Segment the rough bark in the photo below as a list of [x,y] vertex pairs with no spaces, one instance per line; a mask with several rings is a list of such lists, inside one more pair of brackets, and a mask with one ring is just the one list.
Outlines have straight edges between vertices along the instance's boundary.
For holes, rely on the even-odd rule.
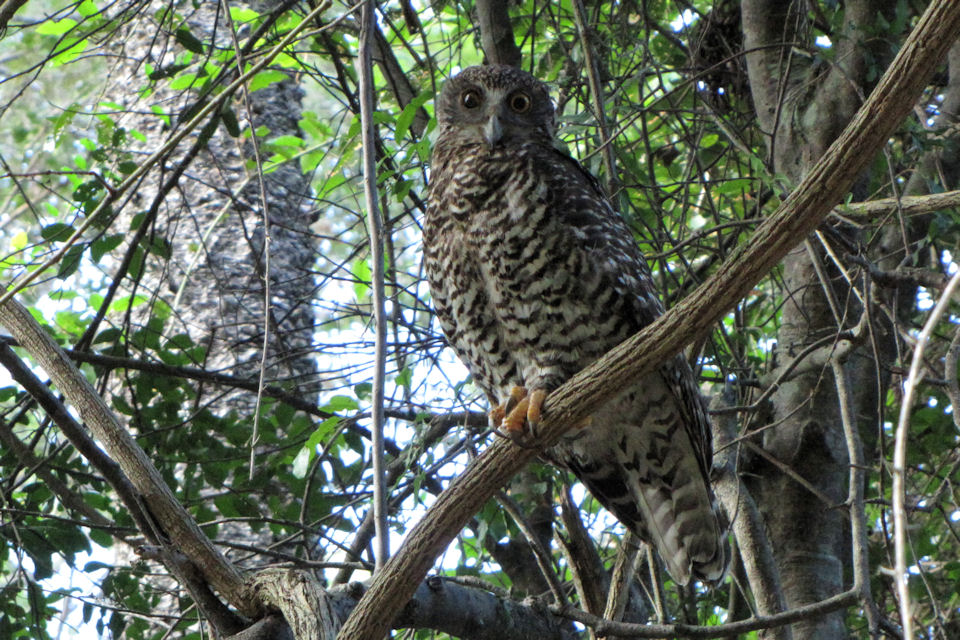
[[[163,243],[169,250],[165,256],[150,255],[140,273],[129,273],[118,264],[115,293],[140,293],[167,304],[173,313],[164,326],[164,338],[184,333],[207,350],[202,368],[248,381],[247,389],[213,386],[200,380],[196,385],[198,404],[223,417],[233,410],[254,422],[261,371],[265,383],[281,387],[296,379],[297,394],[304,403],[316,404],[316,367],[311,350],[314,319],[311,301],[315,286],[312,271],[315,255],[314,239],[308,228],[312,220],[309,181],[296,163],[287,162],[266,173],[260,172],[266,156],[264,141],[282,135],[299,135],[300,104],[304,93],[292,77],[251,93],[240,91],[227,103],[243,127],[269,132],[259,138],[257,149],[250,137],[234,138],[214,119],[206,131],[190,136],[146,175],[119,215],[123,226],[147,209],[137,233],[131,235],[131,252],[136,244]],[[159,70],[170,64],[181,50],[172,42],[176,23],[167,3],[155,3],[125,24],[115,65],[110,73],[108,95],[128,108],[120,123],[147,136],[142,150],[151,152],[163,146],[171,133],[150,108],[158,106],[170,116],[174,130],[184,125],[180,118],[196,109],[201,94],[196,91],[172,91],[160,80],[148,95],[139,94],[147,61]],[[179,5],[186,18],[184,25],[205,48],[204,56],[215,47],[232,52],[248,43],[234,39],[224,3],[202,3],[193,9]],[[255,535],[245,524],[229,523],[220,527],[219,536],[232,542],[266,550],[273,541],[267,528]],[[146,327],[155,304],[140,306],[128,318],[110,318],[126,325],[128,339],[122,349],[142,358],[130,336]],[[265,14],[283,3],[265,2],[248,5]],[[221,81],[224,85],[239,76],[236,68],[226,69]],[[96,330],[96,322],[78,346],[83,350]],[[233,596],[226,599],[241,610],[247,605]],[[127,393],[116,377],[113,394]],[[286,487],[276,485],[275,492],[288,495]],[[252,437],[253,457],[257,455],[256,436]],[[180,608],[170,601],[170,614]]]
[[508,3],[501,0],[479,0],[476,4],[477,21],[479,25],[484,53],[488,64],[503,64],[513,66],[520,66],[521,60],[521,52],[515,41],[513,26],[508,9]]
[[[383,617],[393,628],[433,629],[463,640],[525,640],[532,638],[547,640],[573,640],[578,636],[569,622],[541,606],[517,602],[476,588],[465,587],[439,577],[431,577],[421,583],[410,602],[400,610],[383,610]],[[312,577],[301,572],[277,569],[263,571],[254,579],[253,588],[266,605],[279,609],[289,624],[287,628],[266,617],[261,628],[252,628],[230,638],[229,640],[273,640],[280,633],[282,638],[292,628],[294,637],[333,640],[342,621],[348,617],[365,590],[364,584],[356,583],[326,590]]]

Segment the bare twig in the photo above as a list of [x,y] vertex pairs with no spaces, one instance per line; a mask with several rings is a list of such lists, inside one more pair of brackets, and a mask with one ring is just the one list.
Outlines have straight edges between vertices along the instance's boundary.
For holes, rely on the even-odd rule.
[[385,366],[386,354],[386,327],[383,248],[383,225],[378,205],[377,190],[376,144],[373,120],[374,100],[372,69],[372,43],[376,5],[374,0],[365,0],[362,11],[358,65],[365,203],[369,236],[375,334],[375,363],[372,394],[372,454],[374,483],[373,498],[376,538],[377,542],[376,565],[378,572],[389,557],[389,533],[387,527],[387,506],[383,447]]
[[717,638],[785,625],[808,618],[822,615],[845,608],[857,602],[858,594],[851,589],[818,602],[800,606],[785,612],[768,616],[757,616],[751,619],[714,626],[703,626],[680,624],[640,624],[609,621],[577,609],[567,608],[557,613],[594,628],[599,636],[610,635],[637,638]]
[[955,409],[951,414],[955,426],[960,430],[960,411],[956,410],[960,405],[960,379],[957,372],[958,360],[960,360],[960,326],[955,331],[944,358],[944,378],[946,381],[946,389],[952,405]]
[[630,592],[630,586],[636,574],[636,562],[641,545],[641,541],[636,538],[633,533],[628,532],[622,539],[611,576],[610,585],[604,610],[603,617],[609,620],[618,621],[622,620]]
[[854,580],[853,590],[859,591],[861,604],[865,610],[870,636],[875,639],[879,637],[879,613],[870,588],[869,561],[867,527],[864,505],[865,462],[862,446],[853,411],[847,373],[842,360],[833,360],[832,365],[849,459],[849,478],[848,499],[849,517],[851,525],[851,540]]
[[920,379],[924,349],[940,318],[945,311],[960,280],[960,270],[950,280],[941,297],[928,318],[918,337],[903,395],[895,438],[893,465],[893,508],[895,539],[895,575],[904,638],[913,638],[913,625],[908,584],[908,574],[906,560],[907,535],[906,526],[907,515],[905,505],[905,464],[907,440],[914,395]]
[[[714,440],[717,453],[714,463],[717,473],[713,485],[718,498],[723,505],[731,524],[741,561],[759,615],[773,615],[786,610],[786,602],[781,583],[780,575],[760,511],[749,490],[737,473],[738,448],[727,446],[736,439],[736,418],[729,413],[715,418],[713,426]],[[790,627],[784,626],[775,630],[767,636],[771,640],[792,640],[792,633]],[[712,408],[728,401],[724,396],[718,396],[711,404]]]
[[960,206],[960,190],[935,194],[908,196],[904,196],[897,198],[887,198],[847,204],[836,207],[832,213],[841,218],[851,218],[858,221],[869,221],[889,214],[897,210],[904,216],[927,214],[938,210],[952,208]]
[[561,494],[561,517],[567,537],[562,537],[556,529],[554,535],[564,554],[572,574],[572,579],[582,607],[590,613],[601,613],[603,609],[602,590],[604,579],[604,568],[593,542],[581,519],[579,509],[574,505],[569,487],[565,486]]
[[[255,477],[257,444],[259,439],[261,412],[266,384],[266,376],[271,332],[271,245],[269,208],[263,171],[263,165],[253,112],[251,106],[248,87],[245,83],[241,88],[243,103],[251,133],[250,140],[254,158],[263,224],[263,272],[261,276],[263,283],[263,338],[260,357],[258,384],[255,403],[252,430],[249,445],[248,479],[252,481]],[[227,22],[236,57],[238,75],[242,75],[245,64],[244,55],[237,37],[231,14],[229,3],[225,1],[223,6],[227,9],[223,12]]]
[[573,0],[574,16],[586,67],[594,113],[600,133],[602,154],[606,177],[604,184],[608,194],[612,195],[617,184],[616,164],[614,158],[612,145],[608,143],[612,140],[607,125],[604,104],[604,94],[592,46],[590,42],[585,11],[582,0]]
[[557,577],[549,551],[542,544],[519,505],[503,492],[499,492],[496,499],[505,509],[523,533],[532,551],[538,567],[549,588],[556,604],[563,604],[567,602],[561,585]]

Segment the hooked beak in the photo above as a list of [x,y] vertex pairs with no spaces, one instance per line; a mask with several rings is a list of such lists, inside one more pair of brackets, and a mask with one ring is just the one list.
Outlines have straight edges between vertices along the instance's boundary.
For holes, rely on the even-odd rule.
[[496,145],[503,137],[503,131],[500,119],[500,115],[497,113],[493,113],[484,125],[483,130],[483,136],[489,146],[492,147]]

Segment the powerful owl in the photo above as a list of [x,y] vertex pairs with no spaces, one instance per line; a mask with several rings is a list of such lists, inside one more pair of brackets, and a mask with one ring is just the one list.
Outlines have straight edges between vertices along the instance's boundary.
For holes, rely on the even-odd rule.
[[[424,264],[436,311],[447,338],[491,403],[491,414],[505,432],[517,436],[535,428],[545,396],[585,366],[657,318],[663,311],[649,270],[628,227],[603,194],[596,180],[554,143],[554,109],[546,86],[528,73],[509,66],[470,67],[446,83],[435,107],[440,130],[432,154],[428,204],[423,230]],[[614,400],[592,410],[590,420],[544,454],[551,462],[574,473],[600,502],[639,537],[655,545],[671,576],[682,585],[694,578],[713,583],[723,578],[729,553],[725,533],[708,480],[712,456],[708,418],[688,363],[680,355],[624,390]]]

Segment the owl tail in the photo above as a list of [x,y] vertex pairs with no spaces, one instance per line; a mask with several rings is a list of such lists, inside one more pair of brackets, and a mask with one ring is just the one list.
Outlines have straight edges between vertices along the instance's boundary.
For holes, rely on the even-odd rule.
[[631,464],[610,464],[609,459],[603,463],[585,464],[583,459],[567,458],[566,464],[602,504],[637,536],[655,547],[669,574],[678,584],[685,585],[693,578],[712,585],[718,584],[724,578],[730,555],[725,520],[716,506],[707,482],[695,460],[675,460],[668,474],[659,467],[640,469]]
[[724,521],[700,472],[696,468],[696,475],[688,478],[686,482],[675,482],[670,487],[665,481],[671,478],[651,478],[649,482],[633,487],[636,494],[639,510],[643,515],[644,538],[655,546],[669,573],[678,584],[685,585],[693,578],[712,585],[719,584],[723,579],[729,562],[730,550]]

